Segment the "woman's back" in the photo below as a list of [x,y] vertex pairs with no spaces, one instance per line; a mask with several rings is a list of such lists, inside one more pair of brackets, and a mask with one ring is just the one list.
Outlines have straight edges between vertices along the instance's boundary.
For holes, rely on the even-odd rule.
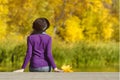
[[26,55],[22,68],[25,68],[29,60],[30,60],[30,66],[31,68],[35,68],[47,66],[52,66],[54,69],[56,66],[53,59],[52,54],[51,47],[51,43],[52,41],[50,36],[46,34],[35,34],[28,36],[27,41],[27,47],[28,45]]
[[51,48],[46,46],[49,44],[49,40],[51,37],[45,34],[34,34],[36,35],[31,35],[30,34],[29,39],[31,43],[33,48],[32,49],[32,56],[30,62],[30,67],[36,68],[34,67],[41,67],[50,65],[50,63],[48,63],[48,61],[47,54],[52,52],[47,52],[47,48]]

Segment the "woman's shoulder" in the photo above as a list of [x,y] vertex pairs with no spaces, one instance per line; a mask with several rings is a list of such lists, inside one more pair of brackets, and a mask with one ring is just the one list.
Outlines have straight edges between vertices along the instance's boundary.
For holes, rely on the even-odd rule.
[[42,37],[51,38],[51,36],[47,34],[32,34],[34,35],[29,35],[28,38],[33,38]]

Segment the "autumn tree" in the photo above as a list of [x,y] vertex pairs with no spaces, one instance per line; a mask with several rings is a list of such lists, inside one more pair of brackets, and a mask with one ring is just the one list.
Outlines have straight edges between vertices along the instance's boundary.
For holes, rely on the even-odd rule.
[[36,18],[43,17],[48,17],[52,14],[49,13],[51,13],[49,9],[48,4],[46,1],[42,0],[34,0],[36,1],[30,0],[23,0],[15,1],[17,0],[13,0],[9,1],[9,6],[8,4],[9,9],[9,13],[8,18],[9,16],[9,21],[7,22],[9,26],[8,28],[7,28],[9,32],[15,32],[25,35],[29,32],[30,32],[32,24],[32,23]]
[[[107,41],[111,40],[113,32],[113,26],[115,25],[113,21],[114,21],[115,17],[111,15],[111,10],[113,3],[113,1],[111,0],[94,0],[96,1],[90,0],[59,0],[57,3],[57,1],[54,3],[50,5],[53,6],[53,7],[55,14],[54,13],[55,26],[54,28],[57,35],[58,35],[63,39],[70,42],[81,41],[82,39],[88,41],[97,41],[101,40],[103,41]],[[80,33],[79,36],[83,36],[82,37],[81,39],[76,39],[75,36],[79,34],[78,33],[79,32]],[[77,23],[75,19],[75,18],[79,19]],[[67,38],[69,37],[67,36],[68,34],[70,38],[69,41]],[[74,19],[76,23],[76,25],[73,25],[74,23]],[[77,26],[77,30],[76,30],[72,30],[75,28],[76,29]],[[66,31],[70,30],[69,33]],[[71,17],[75,17],[73,18],[71,20]],[[78,31],[78,32],[74,32],[72,31]],[[69,23],[67,22],[70,21]],[[80,27],[80,31],[79,29]],[[72,28],[71,26],[72,25]]]
[[8,0],[0,0],[0,39],[4,39],[6,34],[6,26],[7,28],[6,22],[8,19],[7,14],[8,16],[8,10],[9,12],[8,8],[7,3],[8,5]]
[[30,33],[31,29],[32,23],[36,18],[41,17],[47,17],[51,24],[50,28],[47,32],[51,34],[52,33],[58,36],[63,40],[67,41],[68,42],[78,42],[83,40],[86,41],[108,41],[112,40],[119,41],[118,37],[120,36],[118,35],[119,29],[119,18],[118,20],[119,15],[118,5],[119,5],[117,0],[53,0],[55,1],[51,0],[0,0],[0,26],[1,24],[0,30],[1,38],[8,34],[5,33],[14,34],[21,34],[24,36]]

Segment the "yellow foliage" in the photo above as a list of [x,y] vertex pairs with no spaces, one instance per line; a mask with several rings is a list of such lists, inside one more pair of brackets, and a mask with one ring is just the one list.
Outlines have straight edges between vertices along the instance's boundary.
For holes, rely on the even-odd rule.
[[99,10],[104,8],[103,4],[102,4],[101,0],[87,0],[87,8],[90,8],[91,10],[91,11],[96,12],[100,11]]
[[65,41],[70,42],[74,42],[79,41],[83,39],[82,29],[79,23],[80,23],[80,19],[79,18],[75,16],[72,16],[68,18],[65,22],[65,28],[61,30],[64,30],[60,32],[62,33],[61,34],[65,40]]
[[0,40],[1,40],[5,39],[6,31],[6,25],[0,18]]
[[6,31],[6,27],[0,27],[0,40],[1,40],[5,39]]
[[49,5],[53,6],[51,7],[55,9],[56,8],[57,10],[57,6],[62,5],[63,1],[64,0],[56,0],[52,1],[54,0],[49,0],[49,3],[52,3]]
[[69,65],[64,65],[60,68],[65,72],[73,72],[72,67]]
[[27,39],[24,39],[23,35],[12,32],[9,32],[8,38],[10,38],[10,39],[18,42],[22,42]]
[[109,10],[105,9],[103,11],[102,9],[100,16],[99,15],[99,20],[101,21],[105,20],[103,21],[107,20],[105,21],[109,20],[109,16],[110,18],[109,14]]
[[109,4],[112,4],[112,0],[103,0]]
[[0,5],[2,3],[3,4],[8,3],[8,0],[0,0]]
[[46,30],[47,34],[51,35],[52,37],[53,35],[53,29],[54,31],[53,26],[50,26],[48,30]]
[[95,7],[99,8],[103,8],[103,5],[101,1],[100,0],[96,0],[92,2],[94,2]]
[[8,5],[7,7],[8,0],[0,0],[0,16],[6,14],[8,14]]
[[[45,17],[49,19],[51,24],[51,26],[48,30],[47,32],[51,35],[54,35],[54,31],[56,30],[56,34],[58,30],[58,35],[63,39],[68,42],[77,42],[83,40],[89,40],[94,41],[101,40],[101,38],[104,40],[108,40],[114,36],[114,37],[119,35],[117,35],[118,31],[115,35],[116,30],[119,31],[118,29],[119,21],[117,17],[115,10],[111,10],[113,9],[115,4],[114,4],[113,0],[53,0],[45,0],[47,1],[41,0],[35,0],[37,1],[31,0],[24,0],[26,1],[20,0],[0,0],[0,39],[4,37],[5,39],[6,32],[18,39],[23,39],[18,36],[17,38],[16,33],[26,35],[26,33],[29,33],[31,29],[32,21],[36,18],[41,17]],[[108,8],[105,7],[108,6]],[[53,27],[55,26],[56,28]],[[7,32],[6,30],[7,27]],[[113,7],[112,5],[113,3]]]
[[24,5],[24,9],[27,9],[25,10],[29,9],[28,10],[31,9],[33,6],[31,2],[33,1],[30,0],[26,0],[26,3]]
[[3,5],[0,5],[0,14],[7,14],[8,12],[8,7]]
[[113,25],[110,23],[104,27],[103,30],[103,34],[102,32],[104,39],[105,40],[109,40],[112,36],[112,34],[113,30],[111,26]]

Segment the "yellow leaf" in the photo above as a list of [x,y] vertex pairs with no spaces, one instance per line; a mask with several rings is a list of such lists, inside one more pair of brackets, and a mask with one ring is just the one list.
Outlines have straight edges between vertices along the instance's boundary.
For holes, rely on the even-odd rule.
[[69,65],[64,65],[60,68],[65,72],[73,72],[72,67]]

